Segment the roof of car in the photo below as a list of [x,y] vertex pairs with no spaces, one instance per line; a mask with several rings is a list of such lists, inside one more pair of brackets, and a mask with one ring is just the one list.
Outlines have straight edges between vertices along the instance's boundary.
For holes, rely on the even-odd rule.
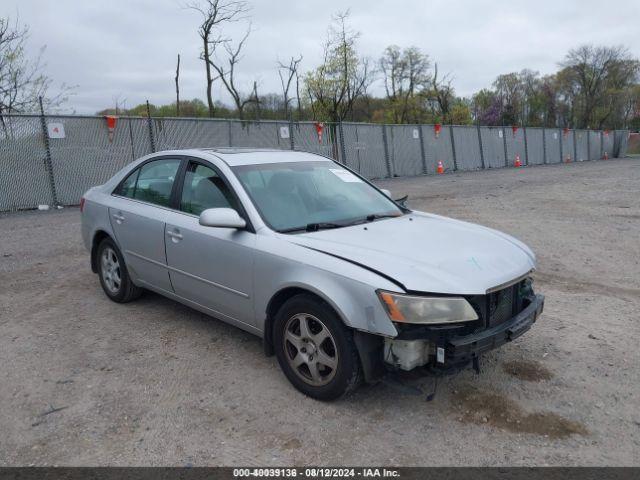
[[328,158],[321,155],[306,152],[263,148],[203,148],[198,150],[205,153],[212,154],[221,159],[230,166],[292,162],[316,161],[329,160]]

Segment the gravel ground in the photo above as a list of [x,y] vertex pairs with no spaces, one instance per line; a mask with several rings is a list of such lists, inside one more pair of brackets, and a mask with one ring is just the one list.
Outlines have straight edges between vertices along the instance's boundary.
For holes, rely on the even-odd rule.
[[[78,209],[0,215],[0,465],[282,465],[286,464],[493,465],[640,465],[640,356],[638,352],[640,295],[640,159],[633,159],[380,181],[397,195],[409,194],[411,207],[484,224],[507,232],[527,242],[538,255],[537,290],[547,295],[545,313],[532,330],[515,342],[484,356],[480,376],[469,370],[441,381],[432,403],[386,384],[365,387],[346,399],[324,404],[302,396],[289,385],[273,358],[265,358],[258,338],[151,293],[128,305],[113,304],[103,294],[81,243]],[[429,393],[434,382],[429,378],[410,380]]]

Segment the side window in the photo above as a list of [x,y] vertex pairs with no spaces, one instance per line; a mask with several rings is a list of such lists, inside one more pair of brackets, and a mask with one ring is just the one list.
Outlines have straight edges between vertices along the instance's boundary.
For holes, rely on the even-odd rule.
[[198,215],[204,210],[211,208],[232,208],[238,210],[237,205],[231,193],[221,177],[211,168],[197,163],[191,162],[188,167],[186,172],[180,205],[180,209],[185,212]]
[[156,204],[162,206],[169,206],[173,184],[180,165],[180,159],[163,159],[149,162],[141,167],[133,193],[132,198]]

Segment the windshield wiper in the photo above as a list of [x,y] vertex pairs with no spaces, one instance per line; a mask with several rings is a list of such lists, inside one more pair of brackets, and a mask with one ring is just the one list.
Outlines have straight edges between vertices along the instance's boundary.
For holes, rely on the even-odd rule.
[[339,228],[361,224],[367,222],[372,222],[378,219],[389,218],[395,218],[403,215],[391,214],[371,214],[365,217],[350,222],[344,223],[320,222],[310,223],[305,226],[292,227],[278,230],[279,233],[289,233],[298,231],[315,232],[321,230],[328,229]]
[[389,218],[396,218],[401,216],[403,215],[391,214],[371,214],[366,216],[366,221],[371,222],[378,219]]
[[305,226],[294,227],[278,230],[279,233],[288,233],[298,231],[302,231],[313,232],[325,229],[340,228],[346,225],[342,224],[328,222],[319,222],[315,223],[310,223]]

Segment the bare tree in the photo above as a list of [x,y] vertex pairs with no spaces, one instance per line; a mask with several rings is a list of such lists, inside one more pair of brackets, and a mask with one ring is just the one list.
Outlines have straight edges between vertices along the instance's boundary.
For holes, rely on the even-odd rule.
[[175,79],[176,97],[176,116],[180,117],[180,106],[179,85],[179,81],[180,59],[180,54],[178,54],[177,57],[177,62]]
[[258,94],[257,85],[257,81],[253,81],[253,102],[255,103],[256,115],[256,120],[260,120],[261,114],[261,102]]
[[298,107],[298,113],[300,113],[299,80],[298,67],[303,58],[301,54],[298,58],[292,56],[288,64],[278,61],[278,74],[280,79],[283,95],[284,117],[289,118],[289,109],[291,100],[289,93],[293,81],[296,80],[296,92]]
[[68,95],[72,93],[73,88],[63,84],[56,95],[48,95],[52,81],[43,71],[45,66],[42,62],[43,46],[37,56],[32,60],[27,59],[25,55],[26,42],[29,36],[29,30],[27,26],[19,26],[17,19],[13,24],[9,18],[0,18],[0,116],[4,113],[19,113],[37,110],[39,97],[43,97],[45,107],[51,108],[58,107],[67,100]]
[[297,69],[296,71],[295,78],[296,83],[296,87],[297,109],[297,116],[298,120],[302,119],[302,107],[300,91],[300,73]]
[[125,98],[121,98],[123,93],[119,93],[119,94],[113,96],[114,108],[114,115],[118,115],[122,113],[123,110],[126,114],[126,107],[125,109],[127,99]]
[[[251,27],[250,25],[245,34],[235,47],[229,39],[223,43],[226,54],[226,59],[222,60],[217,57],[213,58],[210,63],[218,75],[230,96],[232,97],[240,119],[244,119],[244,111],[247,104],[258,101],[256,93],[256,98],[252,95],[244,95],[239,89],[237,83],[236,68],[242,58],[241,53],[251,32]],[[254,93],[257,92],[257,85],[254,81]]]
[[209,115],[212,118],[215,114],[215,107],[213,99],[212,90],[213,84],[219,77],[214,76],[214,56],[221,45],[226,46],[229,41],[221,32],[223,26],[229,23],[238,21],[244,18],[250,8],[247,2],[243,0],[200,0],[199,2],[189,3],[187,7],[200,13],[202,21],[198,29],[198,33],[202,42],[202,51],[199,58],[204,61],[206,70],[207,96]]
[[449,74],[445,74],[439,80],[438,66],[436,62],[434,65],[434,73],[431,79],[431,89],[433,97],[438,106],[439,114],[442,117],[441,120],[446,123],[450,122],[450,116],[452,103],[455,99],[455,92],[452,83],[452,79]]

